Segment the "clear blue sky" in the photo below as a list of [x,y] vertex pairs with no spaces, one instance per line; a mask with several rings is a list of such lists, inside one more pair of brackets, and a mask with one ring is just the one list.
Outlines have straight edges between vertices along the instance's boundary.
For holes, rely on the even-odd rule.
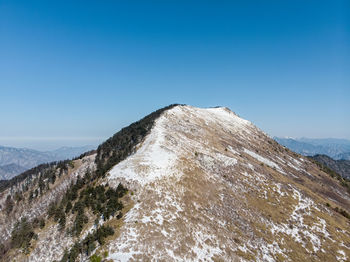
[[350,138],[350,1],[279,1],[61,1],[34,1],[0,0],[0,144],[41,148],[58,146],[96,143],[110,136],[122,127],[140,118],[151,111],[172,103],[184,103],[202,107],[222,105],[227,106],[243,117],[250,120],[269,134],[275,136]]

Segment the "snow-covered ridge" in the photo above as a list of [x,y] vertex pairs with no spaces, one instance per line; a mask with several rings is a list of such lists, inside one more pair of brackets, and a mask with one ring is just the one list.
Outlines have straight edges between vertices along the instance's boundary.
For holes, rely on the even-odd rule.
[[[304,234],[307,238],[305,242],[299,241],[299,230],[304,226],[301,213],[312,215],[307,208],[312,206],[314,212],[319,212],[318,203],[311,200],[304,205],[301,190],[292,180],[301,176],[307,162],[301,162],[248,121],[241,118],[227,108],[198,108],[190,106],[176,106],[163,112],[155,122],[150,132],[138,147],[135,153],[112,168],[106,182],[117,185],[121,181],[126,182],[130,188],[136,192],[135,200],[137,203],[127,216],[120,237],[109,245],[109,258],[115,261],[146,260],[151,257],[155,260],[184,261],[198,261],[205,258],[211,260],[218,258],[231,262],[237,256],[237,252],[253,255],[257,261],[276,261],[278,256],[288,259],[291,250],[285,241],[292,241],[305,250],[305,257],[312,251],[325,250],[332,236],[328,233],[328,223],[324,217],[318,218],[317,222],[309,226]],[[272,208],[284,213],[283,206],[288,207],[291,202],[297,202],[295,210],[291,210],[287,220],[283,222],[272,217],[264,218],[265,224],[261,230],[271,229],[271,234],[284,234],[284,239],[272,241],[266,237],[248,237],[260,231],[256,228],[249,228],[250,223],[255,223],[258,217],[264,217],[264,209],[270,209],[271,201],[275,201]],[[239,231],[239,237],[246,245],[239,245],[231,240],[236,238],[234,231],[228,231],[228,228],[243,228],[249,231]],[[245,201],[256,201],[254,195],[267,203],[259,204],[254,210]],[[324,241],[317,241],[320,234],[328,238]],[[295,224],[292,230],[288,220]],[[245,256],[239,255],[238,261]],[[340,252],[337,257],[343,257]],[[299,199],[295,192],[300,194]]]
[[[206,109],[179,105],[163,110],[157,118],[152,118],[152,127],[142,141],[133,148],[133,153],[113,167],[104,177],[95,182],[115,186],[122,182],[129,190],[124,215],[113,238],[95,252],[108,252],[108,259],[115,261],[307,261],[346,261],[350,256],[348,221],[333,209],[339,203],[345,210],[350,204],[348,195],[338,182],[332,180],[309,161],[282,147],[247,120],[241,118],[227,108],[222,107]],[[60,233],[53,228],[40,237],[37,243],[47,243],[51,248],[44,255],[45,248],[36,248],[30,258],[31,261],[47,261],[62,257],[64,246],[68,248],[74,243],[72,238],[60,239],[65,245],[56,245],[52,239]]]
[[[183,145],[179,145],[181,138],[175,138],[173,132],[179,127],[178,122],[183,121],[193,123],[199,120],[205,120],[205,124],[209,126],[219,126],[222,128],[232,129],[237,131],[246,130],[246,126],[251,126],[250,122],[239,117],[234,113],[225,107],[209,108],[205,109],[178,105],[164,112],[156,121],[151,131],[135,153],[111,169],[109,176],[110,180],[122,178],[129,181],[131,180],[143,185],[154,181],[166,175],[168,176],[177,173],[176,166],[177,154],[178,150],[184,149]],[[226,159],[226,162],[236,163],[236,159]],[[224,154],[221,158],[225,158]],[[184,131],[191,131],[189,130],[181,130]]]
[[136,181],[142,185],[143,185],[163,176],[167,172],[171,172],[171,166],[173,166],[176,156],[173,152],[163,146],[165,139],[163,122],[164,123],[165,118],[160,117],[151,131],[135,154],[120,163],[111,169],[109,178],[113,180],[115,178],[123,178],[127,180],[131,180]]

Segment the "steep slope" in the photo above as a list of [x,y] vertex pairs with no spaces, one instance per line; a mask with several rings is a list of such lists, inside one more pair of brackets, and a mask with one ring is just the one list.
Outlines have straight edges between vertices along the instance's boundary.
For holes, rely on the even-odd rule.
[[10,180],[0,181],[0,260],[9,261],[73,261],[77,258],[83,260],[89,257],[97,245],[102,245],[105,238],[117,231],[123,214],[127,212],[131,202],[126,189],[119,185],[114,188],[101,184],[100,178],[105,176],[105,170],[123,160],[134,152],[136,146],[150,131],[155,121],[163,111],[176,106],[171,105],[154,112],[140,120],[123,129],[98,147],[97,151],[86,152],[76,159],[42,164],[15,177]]
[[116,261],[153,259],[158,260],[217,260],[229,261],[242,259],[264,261],[304,261],[308,259],[315,261],[345,261],[350,254],[349,220],[332,209],[336,207],[349,210],[349,196],[345,189],[305,158],[294,153],[279,145],[249,122],[240,118],[226,108],[199,109],[187,106],[178,106],[163,113],[146,139],[139,147],[136,153],[112,168],[104,182],[111,184],[122,182],[135,192],[135,205],[127,215],[119,237],[108,245],[109,258]]
[[[25,216],[32,220],[36,218],[46,219],[43,228],[34,228],[37,238],[33,238],[26,247],[5,249],[3,260],[8,261],[86,261],[92,255],[114,261],[272,261],[347,261],[350,257],[350,197],[345,187],[308,159],[281,146],[248,121],[242,119],[225,107],[203,109],[181,105],[173,105],[153,113],[119,132],[98,147],[97,152],[88,154],[64,165],[56,164],[48,168],[58,174],[63,167],[67,167],[61,175],[32,201],[28,200],[29,191],[40,184],[40,176],[47,173],[42,181],[50,181],[53,174],[42,169],[31,175],[32,182],[28,182],[29,176],[5,187],[0,194],[0,237],[6,245],[11,238],[11,232],[15,223]],[[102,209],[102,216],[94,203],[102,197],[107,197],[120,187],[120,183],[130,190],[120,198],[123,208],[110,216],[105,213],[108,209]],[[103,226],[114,229],[114,234],[94,243],[92,236]],[[14,200],[17,192],[27,185],[30,189],[24,192],[24,200],[17,200],[8,214],[8,195]],[[56,203],[56,211],[61,206],[66,208],[66,217],[50,218],[50,203]],[[88,219],[77,235],[75,226],[79,213],[79,204],[87,207],[80,207]],[[71,207],[67,210],[66,196],[73,199]],[[107,203],[120,203],[117,199]]]
[[[15,224],[21,221],[25,217],[29,222],[34,224],[36,220],[40,220],[44,219],[46,224],[51,224],[47,219],[47,214],[50,204],[57,203],[65,193],[78,179],[95,168],[94,160],[95,153],[74,161],[53,163],[39,166],[22,174],[23,176],[18,178],[14,177],[11,185],[6,185],[0,192],[0,258],[7,253],[3,259],[6,261],[26,261],[27,250],[22,249],[20,253],[15,249],[7,251],[12,245],[11,240],[13,237],[13,231]],[[72,243],[70,239],[59,233],[57,225],[50,227],[46,227],[37,234],[39,238],[38,243],[44,238],[47,245],[59,252],[63,253],[63,249]],[[46,249],[46,254],[45,258],[34,259],[29,255],[29,261],[53,261],[49,249]],[[55,234],[60,237],[56,238],[61,241],[56,242],[53,237]],[[49,237],[45,240],[44,236]],[[35,248],[32,253],[35,254]]]

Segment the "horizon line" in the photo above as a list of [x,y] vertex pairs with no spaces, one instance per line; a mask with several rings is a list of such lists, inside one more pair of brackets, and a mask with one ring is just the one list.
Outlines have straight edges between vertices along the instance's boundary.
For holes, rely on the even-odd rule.
[[107,138],[105,137],[80,137],[82,136],[76,137],[39,137],[29,136],[31,137],[25,136],[8,136],[4,137],[0,137],[0,141],[11,140],[25,140],[30,141],[28,140],[35,141],[59,141],[70,140],[74,141],[85,140],[102,140]]

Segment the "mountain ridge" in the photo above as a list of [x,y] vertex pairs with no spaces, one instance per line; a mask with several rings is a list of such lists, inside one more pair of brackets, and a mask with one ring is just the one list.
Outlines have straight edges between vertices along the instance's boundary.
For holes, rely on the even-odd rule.
[[[29,240],[28,254],[14,248],[6,249],[5,256],[7,260],[51,261],[56,260],[67,261],[71,258],[87,260],[93,253],[98,257],[116,261],[144,260],[191,261],[205,260],[244,261],[254,260],[265,261],[285,260],[300,261],[310,260],[319,261],[346,261],[350,254],[349,217],[350,197],[346,188],[308,159],[289,150],[267,136],[249,121],[240,118],[230,110],[221,107],[204,109],[182,105],[174,105],[148,116],[121,130],[92,152],[77,159],[39,169],[0,193],[0,235],[3,240],[9,239],[16,219],[27,215],[32,221],[36,218],[46,220],[43,228],[33,228],[38,238]],[[75,198],[72,202],[73,210],[84,203],[89,191],[117,189],[121,183],[129,191],[119,200],[123,203],[122,216],[119,210],[115,215],[105,220],[91,211],[89,200],[81,212],[87,217],[87,223],[83,223],[81,236],[76,237],[68,233],[80,215],[69,210],[63,218],[59,216],[57,222],[46,213],[53,202],[59,211],[61,206],[67,210],[68,202],[64,202],[65,196],[74,195],[72,189],[77,189]],[[104,240],[96,243],[92,239],[93,246],[87,246],[85,241],[95,236],[99,225],[112,227],[115,233]],[[30,193],[37,189],[38,193],[30,200]],[[22,192],[22,201],[14,196]],[[29,187],[27,191],[21,191],[25,186]],[[13,203],[9,206],[8,196]]]
[[275,140],[281,144],[300,154],[307,156],[311,156],[319,154],[323,154],[328,156],[336,160],[342,160],[340,159],[350,160],[350,140],[342,139],[322,139],[300,138],[288,138],[274,137]]

